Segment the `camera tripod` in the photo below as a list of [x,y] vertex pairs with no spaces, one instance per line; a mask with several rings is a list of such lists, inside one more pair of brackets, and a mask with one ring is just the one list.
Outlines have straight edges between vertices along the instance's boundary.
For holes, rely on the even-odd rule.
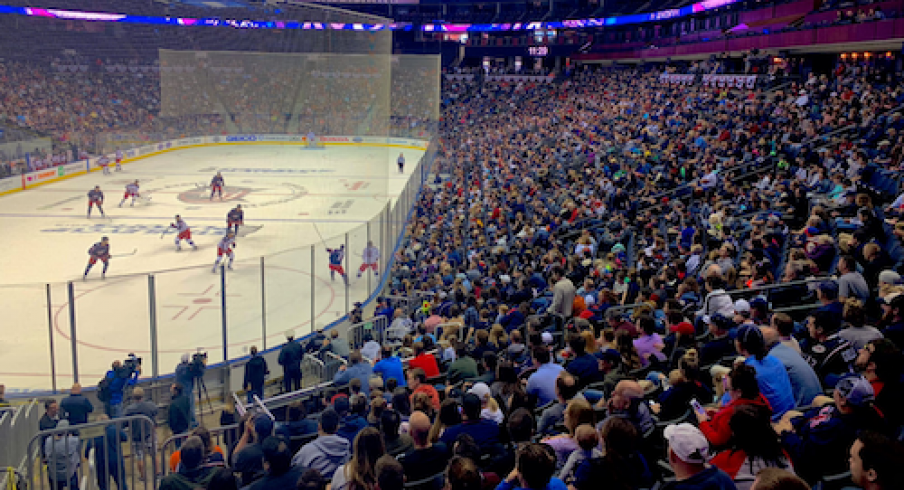
[[203,375],[195,378],[195,387],[197,391],[199,413],[203,415],[202,391],[203,389],[203,394],[207,401],[209,409],[211,414],[215,413],[214,412],[207,388],[205,383],[203,379]]

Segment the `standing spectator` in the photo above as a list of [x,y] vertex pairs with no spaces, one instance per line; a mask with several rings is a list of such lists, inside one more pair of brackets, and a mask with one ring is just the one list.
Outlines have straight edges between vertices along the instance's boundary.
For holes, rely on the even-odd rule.
[[112,418],[122,417],[124,393],[126,387],[135,385],[140,374],[141,370],[140,365],[129,364],[129,366],[123,366],[119,360],[113,362],[112,369],[106,373],[105,378],[108,388],[108,394],[105,401],[105,413]]
[[518,451],[516,467],[496,488],[496,490],[565,490],[567,486],[559,479],[554,477],[556,469],[556,461],[548,446],[536,443],[531,443],[524,446]]
[[331,490],[373,490],[376,483],[376,475],[375,468],[377,460],[386,453],[382,437],[378,429],[371,427],[367,427],[358,433],[354,440],[351,458],[347,463],[337,468],[332,479]]
[[78,474],[78,468],[80,464],[80,458],[79,453],[80,441],[77,435],[72,432],[67,431],[70,423],[66,420],[62,420],[54,427],[62,431],[47,438],[44,442],[43,448],[47,463],[47,470],[51,490],[61,490],[67,488],[74,490],[79,489]]
[[338,413],[330,407],[320,413],[318,437],[313,441],[301,447],[292,459],[293,466],[299,466],[305,468],[311,468],[319,471],[323,478],[331,481],[337,468],[347,462],[349,457],[349,441],[336,434],[340,420]]
[[175,383],[171,386],[171,400],[168,408],[167,421],[173,436],[187,432],[190,428],[191,414],[189,413],[190,409],[190,401],[185,393],[181,384]]
[[181,466],[178,472],[169,474],[163,478],[157,490],[181,490],[203,488],[212,480],[217,470],[213,467],[204,465],[205,452],[203,443],[198,436],[190,436],[182,445],[180,450],[181,456]]
[[306,468],[299,466],[292,466],[292,454],[286,441],[270,435],[261,442],[261,450],[266,470],[266,474],[258,480],[251,484],[249,490],[273,490],[294,489]]
[[[43,431],[56,428],[60,420],[59,417],[59,405],[54,399],[49,399],[44,401],[45,412],[39,420],[39,430]],[[42,453],[44,450],[46,441],[52,437],[47,435],[42,442],[41,447]]]
[[551,355],[549,350],[543,346],[537,346],[532,351],[532,355],[533,363],[536,369],[528,378],[526,392],[530,396],[536,399],[536,406],[542,407],[556,399],[556,387],[557,379],[564,368],[560,365],[551,361]]
[[265,470],[263,463],[265,456],[262,443],[273,435],[274,423],[268,415],[263,413],[259,413],[246,421],[242,436],[232,453],[232,469],[239,474],[241,487],[247,486],[264,476]]
[[552,266],[550,274],[553,284],[553,300],[549,307],[548,311],[553,314],[564,316],[566,319],[572,317],[574,299],[576,294],[576,289],[572,281],[566,277],[564,270],[560,265]]
[[82,386],[78,383],[74,383],[71,389],[70,395],[62,399],[60,403],[60,407],[63,413],[65,418],[69,421],[70,425],[75,425],[87,423],[89,414],[93,412],[93,406],[89,400],[82,394]]
[[350,347],[348,341],[344,338],[339,337],[338,329],[332,329],[330,332],[330,348],[333,353],[343,358],[348,358],[350,354]]
[[287,393],[301,389],[302,376],[301,365],[303,354],[301,346],[294,340],[294,333],[290,331],[286,333],[287,341],[281,350],[278,359],[278,363],[282,366],[284,374],[283,381],[283,391]]
[[[107,490],[110,477],[116,483],[118,490],[127,490],[124,463],[124,457],[122,449],[122,442],[127,441],[127,436],[120,428],[118,424],[109,424],[104,429],[104,434],[88,441],[85,451],[86,457],[93,448],[97,485],[100,490]],[[103,414],[98,417],[98,421],[110,420],[107,415]]]
[[397,356],[393,354],[393,348],[389,345],[383,345],[382,350],[381,359],[373,366],[373,374],[381,376],[384,384],[391,379],[395,379],[398,385],[402,387],[407,386],[401,359]]
[[904,449],[900,443],[880,433],[872,431],[862,431],[857,437],[850,450],[849,466],[853,483],[863,490],[888,490],[904,488]]
[[773,412],[773,418],[777,419],[796,406],[792,390],[789,376],[782,363],[770,354],[766,347],[765,337],[759,327],[750,325],[745,325],[738,330],[735,341],[738,353],[746,357],[745,364],[752,367],[756,370],[757,380],[762,395],[768,400]]
[[442,472],[449,460],[450,453],[446,445],[440,442],[431,443],[429,435],[432,425],[429,418],[422,412],[416,411],[411,414],[409,421],[409,433],[414,443],[414,450],[404,456],[402,463],[407,481],[419,481]]
[[148,429],[147,424],[139,421],[129,423],[132,442],[132,456],[137,462],[139,478],[145,478],[145,453],[152,458],[157,458],[156,437],[156,419],[158,412],[156,404],[144,399],[144,391],[141,387],[137,387],[132,390],[132,403],[125,408],[124,416],[144,416],[150,419],[152,425]]
[[440,406],[439,395],[436,389],[431,385],[427,383],[427,377],[423,369],[419,368],[410,369],[408,373],[408,387],[412,390],[410,397],[412,405],[415,397],[419,393],[424,393],[429,396],[434,410],[438,410]]
[[263,399],[263,392],[266,376],[269,375],[269,370],[265,359],[258,354],[258,350],[256,346],[250,347],[250,358],[245,366],[244,373],[243,386],[246,391],[248,404],[252,404],[254,394]]
[[206,354],[197,353],[193,355],[186,353],[182,355],[180,363],[175,367],[175,382],[181,385],[189,400],[189,405],[190,423],[192,427],[196,426],[194,392],[197,379],[202,378],[206,369]]
[[702,432],[691,424],[683,423],[675,425],[671,425],[665,428],[664,434],[668,447],[668,462],[675,475],[675,481],[666,484],[662,490],[735,490],[736,486],[730,477],[722,470],[714,466],[706,466],[709,459],[709,444]]
[[355,379],[360,380],[362,392],[366,395],[369,395],[369,381],[373,374],[373,370],[370,364],[364,361],[360,350],[354,350],[349,356],[350,365],[342,364],[334,377],[333,381],[335,385],[340,386],[344,385]]

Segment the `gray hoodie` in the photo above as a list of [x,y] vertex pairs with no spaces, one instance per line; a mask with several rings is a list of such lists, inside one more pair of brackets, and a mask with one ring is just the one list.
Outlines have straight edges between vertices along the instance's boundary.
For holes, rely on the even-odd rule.
[[292,465],[307,468],[312,468],[318,470],[326,481],[331,480],[336,469],[349,460],[350,452],[350,444],[348,440],[335,434],[322,435],[313,441],[301,447],[292,460]]
[[80,461],[79,454],[79,437],[72,435],[66,435],[60,438],[54,436],[48,437],[45,441],[44,448],[47,461],[49,477],[53,480],[59,482],[68,482],[71,477],[76,473]]

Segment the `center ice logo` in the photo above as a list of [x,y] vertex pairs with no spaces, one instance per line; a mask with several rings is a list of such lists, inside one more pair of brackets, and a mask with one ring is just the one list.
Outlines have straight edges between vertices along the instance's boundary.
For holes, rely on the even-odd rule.
[[[201,204],[210,202],[210,190],[206,187],[199,187],[194,189],[190,189],[182,192],[177,195],[177,199],[182,202],[188,204]],[[235,201],[244,201],[246,197],[252,193],[253,189],[249,188],[229,186],[224,189],[222,195],[222,201],[226,202]],[[219,201],[219,195],[215,198]]]

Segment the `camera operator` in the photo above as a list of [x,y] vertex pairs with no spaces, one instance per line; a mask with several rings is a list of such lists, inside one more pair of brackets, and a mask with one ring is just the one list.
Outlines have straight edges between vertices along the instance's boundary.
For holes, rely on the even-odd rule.
[[176,383],[181,385],[189,399],[190,415],[191,428],[197,425],[195,415],[195,399],[193,392],[195,385],[195,379],[202,378],[206,369],[207,354],[198,352],[192,355],[187,353],[182,355],[181,362],[176,366],[175,373],[175,379]]
[[134,386],[141,372],[141,359],[130,353],[124,363],[118,360],[112,363],[112,369],[106,373],[104,382],[106,382],[108,390],[108,395],[104,397],[105,411],[110,418],[117,418],[123,416],[123,406],[124,392],[127,386]]

